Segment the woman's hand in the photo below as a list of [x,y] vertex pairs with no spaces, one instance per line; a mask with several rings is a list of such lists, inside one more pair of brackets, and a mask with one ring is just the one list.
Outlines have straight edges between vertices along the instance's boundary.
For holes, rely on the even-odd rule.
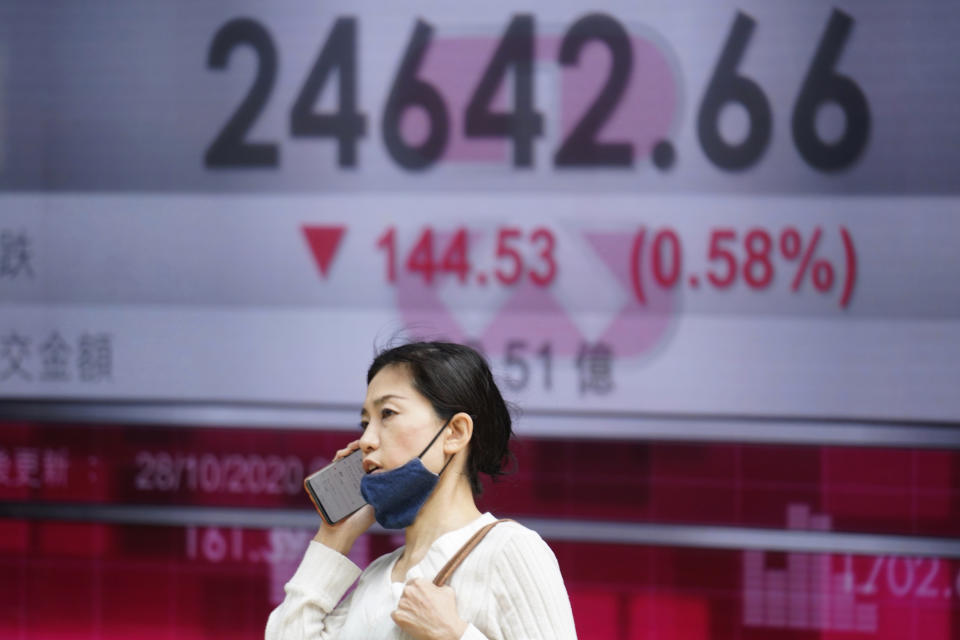
[[455,593],[450,586],[437,587],[430,581],[420,578],[416,578],[406,583],[396,609],[392,614],[392,619],[403,631],[420,640],[459,640],[469,625],[460,618],[457,610]]
[[345,457],[351,453],[355,451],[360,449],[360,440],[358,439],[349,443],[347,446],[337,451],[333,460],[334,462],[339,460]]
[[[315,540],[345,555],[348,554],[357,538],[368,530],[375,520],[374,511],[370,505],[364,505],[359,510],[333,525],[329,524],[324,520],[314,539]],[[334,461],[340,460],[360,448],[359,440],[355,440],[336,452]]]

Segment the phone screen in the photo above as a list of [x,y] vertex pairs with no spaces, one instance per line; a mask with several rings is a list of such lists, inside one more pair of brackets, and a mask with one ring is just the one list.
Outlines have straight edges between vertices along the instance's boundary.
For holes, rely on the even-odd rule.
[[362,465],[362,454],[358,449],[344,458],[330,464],[307,477],[304,481],[305,488],[318,511],[329,524],[333,524],[353,513],[365,504],[360,488],[364,472]]

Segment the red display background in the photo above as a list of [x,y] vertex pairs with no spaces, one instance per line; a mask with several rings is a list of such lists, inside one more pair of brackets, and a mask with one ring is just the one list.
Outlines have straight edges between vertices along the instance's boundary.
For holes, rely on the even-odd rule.
[[[522,439],[515,444],[519,471],[488,488],[481,505],[501,516],[546,518],[559,522],[606,521],[793,529],[801,528],[946,537],[960,537],[960,452],[842,447]],[[960,562],[944,559],[852,556],[549,541],[557,554],[571,597],[580,638],[745,639],[853,638],[947,640],[960,634]],[[280,585],[291,572],[312,531],[117,525],[0,519],[0,638],[126,638],[259,637]],[[30,504],[177,505],[312,509],[301,490],[272,493],[262,481],[252,481],[251,460],[298,460],[305,469],[351,437],[350,433],[327,431],[6,423],[0,450],[0,500]],[[207,456],[206,467],[234,465],[239,485],[206,482],[206,490],[191,488],[187,472],[180,471],[178,488],[156,469],[158,456],[182,460]],[[797,575],[797,567],[827,566],[832,577],[849,572],[849,588],[822,593],[775,587]],[[356,554],[361,564],[394,546],[396,537],[370,536]],[[826,600],[821,618],[810,597]]]

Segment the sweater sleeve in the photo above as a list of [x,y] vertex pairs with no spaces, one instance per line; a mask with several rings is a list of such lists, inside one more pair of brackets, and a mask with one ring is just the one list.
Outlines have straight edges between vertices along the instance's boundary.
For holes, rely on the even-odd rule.
[[332,638],[342,625],[350,603],[350,596],[337,606],[344,594],[355,581],[361,572],[357,566],[343,555],[318,542],[311,541],[302,561],[294,575],[285,586],[286,597],[270,614],[266,625],[265,640],[294,640],[310,638]]
[[[535,531],[524,529],[510,536],[497,556],[492,578],[492,586],[495,596],[503,637],[512,640],[576,640],[576,632],[570,604],[556,558],[551,549]],[[465,638],[480,637],[469,635],[469,628]]]

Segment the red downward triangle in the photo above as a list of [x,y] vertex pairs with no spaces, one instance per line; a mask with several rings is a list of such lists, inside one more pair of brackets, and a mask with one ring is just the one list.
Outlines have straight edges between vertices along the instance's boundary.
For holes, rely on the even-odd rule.
[[329,268],[346,228],[345,226],[310,226],[304,225],[302,229],[308,244],[312,252],[322,277],[326,277]]

